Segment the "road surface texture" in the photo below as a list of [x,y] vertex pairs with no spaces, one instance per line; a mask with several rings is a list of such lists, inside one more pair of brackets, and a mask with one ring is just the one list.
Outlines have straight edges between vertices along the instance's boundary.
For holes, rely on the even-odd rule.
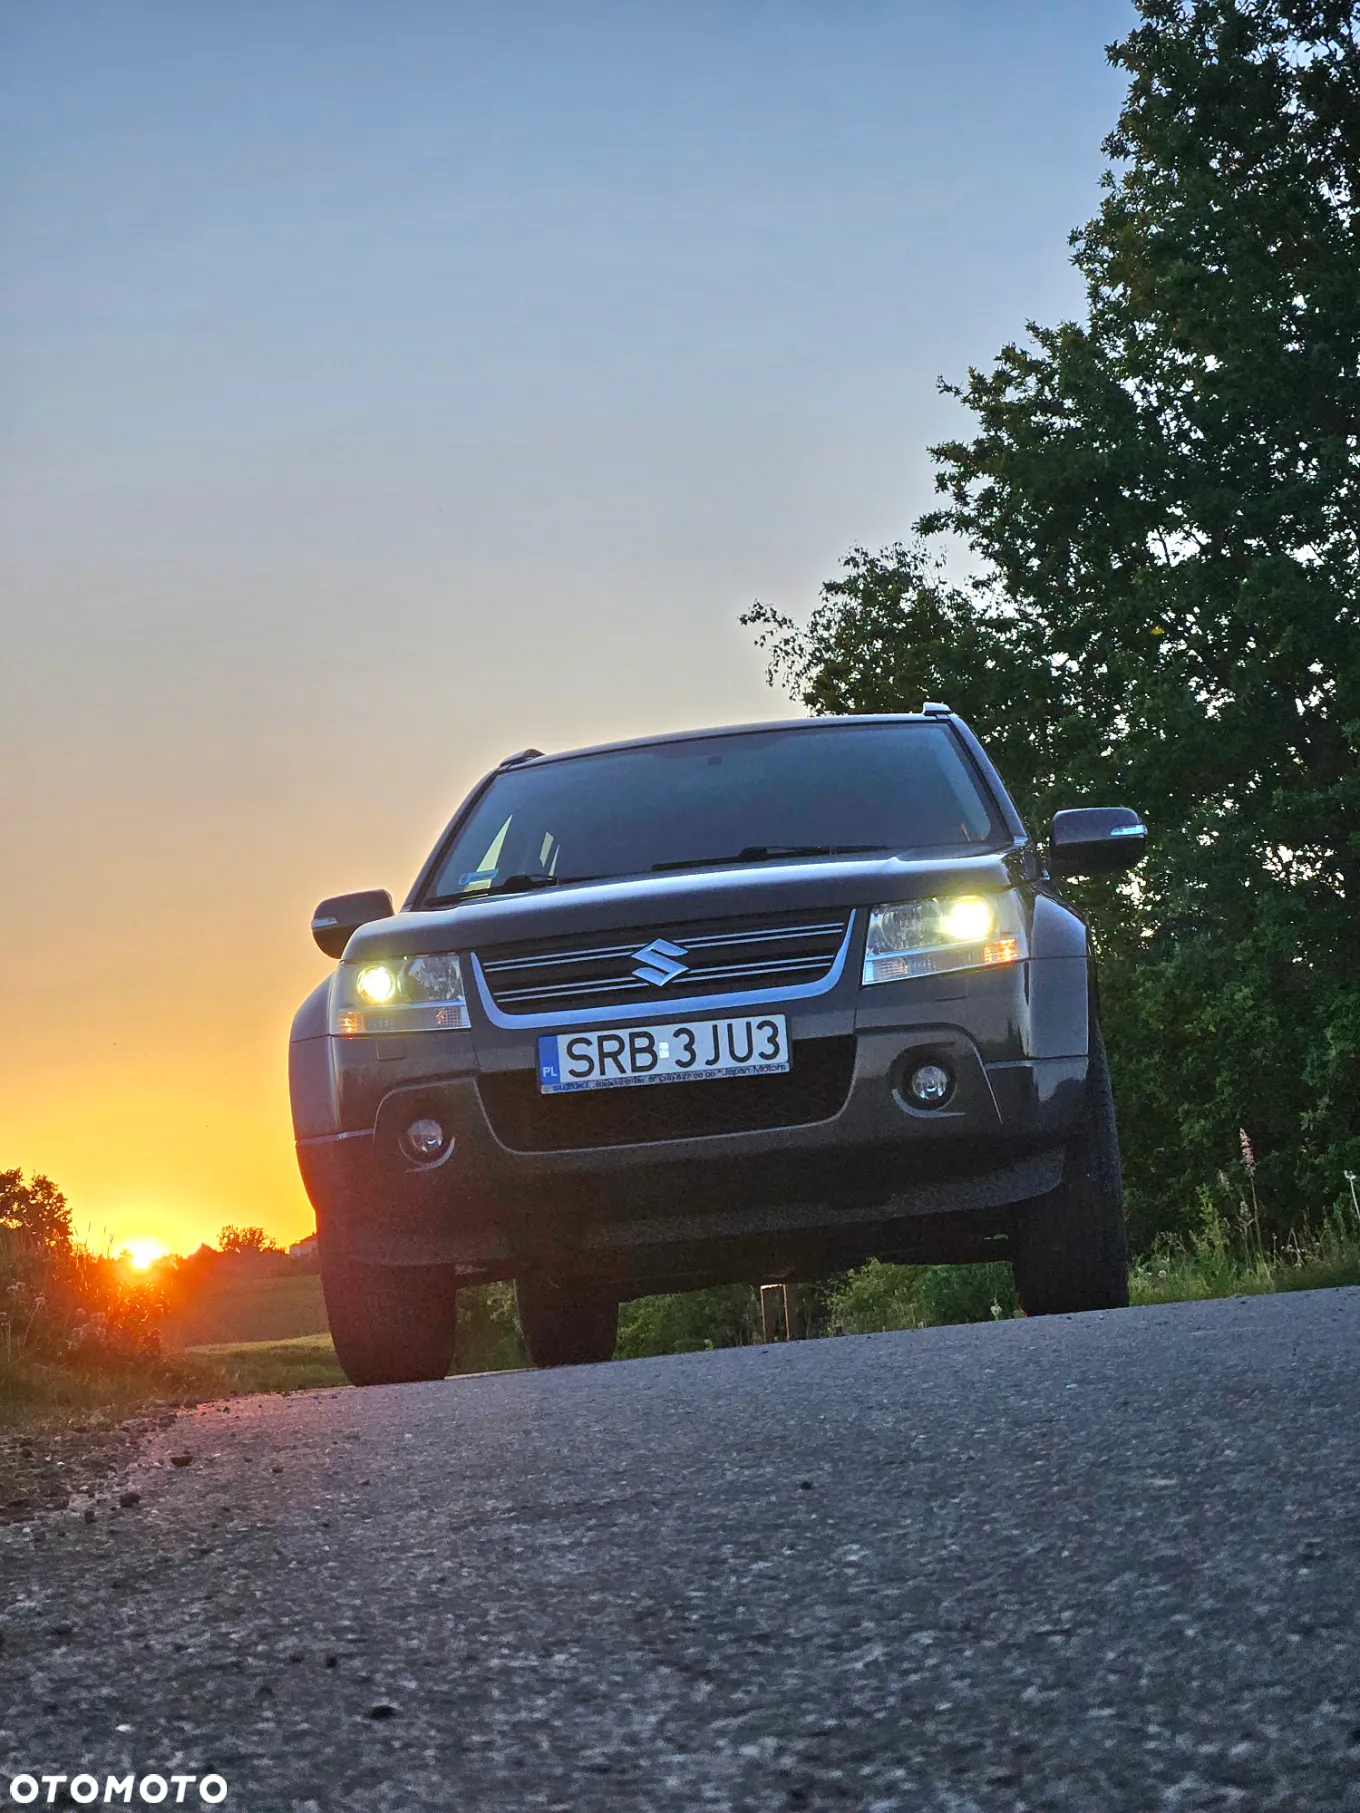
[[220,1772],[241,1813],[512,1813],[543,1810],[847,1809],[910,1813],[1040,1810],[1360,1809],[1360,1503],[1357,1499],[1360,1289],[759,1348],[412,1387],[246,1399],[185,1412],[156,1433],[89,1524],[84,1502],[0,1533],[6,1591],[0,1671],[0,1802],[14,1773]]

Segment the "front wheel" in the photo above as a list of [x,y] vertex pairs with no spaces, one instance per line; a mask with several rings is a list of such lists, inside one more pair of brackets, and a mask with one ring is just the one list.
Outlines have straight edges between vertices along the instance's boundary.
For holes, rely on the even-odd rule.
[[323,1249],[320,1269],[331,1335],[341,1367],[355,1386],[435,1380],[445,1378],[453,1361],[455,1344],[457,1275],[453,1266],[388,1266],[328,1258]]
[[1010,1243],[1016,1294],[1027,1316],[1125,1307],[1128,1303],[1128,1254],[1123,1209],[1119,1150],[1112,1090],[1103,1042],[1098,1026],[1092,1026],[1086,1098],[1081,1117],[1068,1143],[1063,1179],[1055,1191],[1018,1209]]
[[516,1302],[524,1345],[535,1368],[604,1362],[612,1357],[617,1340],[619,1304],[616,1297],[596,1294],[571,1286],[564,1287],[543,1276],[528,1276],[515,1281]]

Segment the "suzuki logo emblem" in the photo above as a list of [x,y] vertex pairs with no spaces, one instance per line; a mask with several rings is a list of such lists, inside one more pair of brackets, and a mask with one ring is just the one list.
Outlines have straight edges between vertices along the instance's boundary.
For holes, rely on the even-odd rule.
[[631,973],[638,979],[660,987],[686,972],[687,966],[681,959],[687,954],[686,949],[662,939],[656,939],[633,954],[638,963]]

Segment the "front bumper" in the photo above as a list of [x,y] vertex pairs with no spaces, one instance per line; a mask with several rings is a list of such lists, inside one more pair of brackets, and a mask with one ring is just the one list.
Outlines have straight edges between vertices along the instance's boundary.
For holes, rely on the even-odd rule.
[[[463,1072],[411,1078],[404,1059],[370,1061],[349,1047],[340,1056],[363,1071],[347,1098],[361,1125],[298,1140],[299,1162],[327,1247],[356,1259],[387,1264],[450,1263],[480,1277],[510,1276],[530,1263],[655,1279],[706,1276],[703,1252],[717,1243],[750,1246],[753,1269],[768,1270],[768,1251],[792,1238],[817,1249],[813,1270],[916,1247],[903,1231],[966,1216],[979,1230],[1005,1228],[1007,1207],[1052,1189],[1061,1178],[1064,1141],[1083,1098],[1086,1054],[1039,1058],[1012,1055],[1015,1042],[996,1036],[1005,989],[996,978],[971,1030],[931,1012],[925,999],[894,1025],[888,1003],[872,1002],[856,1022],[827,1016],[792,1026],[795,1074],[837,1042],[848,1051],[845,1085],[833,1111],[807,1122],[633,1142],[606,1129],[603,1144],[563,1145],[560,1126],[537,1121],[529,1101],[530,1075],[521,1065],[476,1063],[469,1042]],[[946,1062],[957,1082],[944,1108],[917,1110],[905,1099],[904,1074],[926,1059]],[[452,1138],[439,1162],[417,1166],[405,1156],[399,1140],[413,1119],[434,1117]],[[602,1093],[617,1097],[717,1090],[721,1084],[698,1082]],[[520,1078],[523,1114],[506,1115],[505,1078]]]

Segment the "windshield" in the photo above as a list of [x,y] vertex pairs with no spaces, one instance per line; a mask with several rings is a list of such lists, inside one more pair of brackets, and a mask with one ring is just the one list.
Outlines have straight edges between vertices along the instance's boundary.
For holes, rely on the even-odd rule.
[[997,841],[1003,833],[955,739],[943,724],[907,723],[797,727],[705,737],[605,752],[497,774],[454,840],[423,898],[423,903],[593,879],[810,855],[956,852]]

